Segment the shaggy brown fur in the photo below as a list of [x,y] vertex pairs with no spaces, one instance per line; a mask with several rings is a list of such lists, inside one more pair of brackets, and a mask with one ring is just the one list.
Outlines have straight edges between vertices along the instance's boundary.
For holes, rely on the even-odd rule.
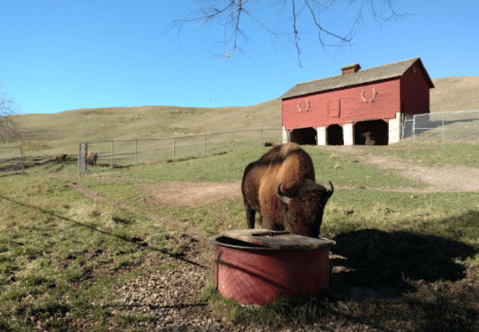
[[96,166],[97,161],[98,157],[97,153],[96,153],[89,151],[86,157],[86,162],[87,164],[92,166]]
[[374,138],[369,137],[371,136],[371,132],[366,132],[361,135],[366,138],[365,143],[365,145],[375,145],[376,142],[375,142]]
[[58,156],[55,158],[55,161],[60,162],[65,161],[65,160],[67,156],[65,153],[64,155]]
[[273,147],[278,145],[278,144],[271,142],[265,142],[263,145],[266,147],[270,146]]
[[259,226],[270,230],[285,230],[291,233],[307,236],[318,237],[325,205],[334,190],[331,183],[331,190],[329,191],[323,186],[315,182],[315,172],[311,157],[297,143],[287,143],[274,147],[257,161],[251,163],[246,167],[242,184],[242,190],[248,228],[254,228],[256,211],[260,214],[259,221]]

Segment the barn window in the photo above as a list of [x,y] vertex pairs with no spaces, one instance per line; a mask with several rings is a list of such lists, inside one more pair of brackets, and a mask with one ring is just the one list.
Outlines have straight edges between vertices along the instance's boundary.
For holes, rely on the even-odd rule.
[[328,103],[328,116],[331,118],[338,118],[340,113],[340,101],[338,100],[330,100]]

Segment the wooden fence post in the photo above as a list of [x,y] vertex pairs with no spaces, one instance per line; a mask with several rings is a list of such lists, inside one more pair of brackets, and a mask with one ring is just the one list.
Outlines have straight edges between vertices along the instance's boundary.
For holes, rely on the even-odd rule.
[[413,115],[413,124],[412,129],[413,133],[412,131],[413,135],[413,141],[415,141],[415,125],[416,115]]
[[24,169],[24,165],[23,150],[22,145],[20,145],[21,158],[22,168],[22,173],[25,173]]
[[85,160],[84,165],[84,171],[88,170],[87,169],[87,160],[86,160],[88,152],[88,144],[89,143],[85,142],[84,151]]
[[81,177],[81,142],[79,142],[78,145],[78,176]]
[[135,143],[135,150],[136,164],[138,164],[138,153],[137,144],[138,140],[136,138]]
[[111,144],[111,168],[113,168],[113,164],[114,152],[114,142],[112,139]]

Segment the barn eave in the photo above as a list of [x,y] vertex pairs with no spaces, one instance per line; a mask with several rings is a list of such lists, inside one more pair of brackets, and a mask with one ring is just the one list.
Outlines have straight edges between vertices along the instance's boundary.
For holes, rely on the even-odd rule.
[[413,64],[418,63],[421,72],[425,78],[430,88],[434,88],[432,81],[424,67],[419,57],[418,57],[389,64],[361,70],[353,74],[345,75],[338,75],[325,78],[297,84],[280,97],[283,100],[319,93],[323,93],[328,91],[341,89],[395,79],[400,78]]

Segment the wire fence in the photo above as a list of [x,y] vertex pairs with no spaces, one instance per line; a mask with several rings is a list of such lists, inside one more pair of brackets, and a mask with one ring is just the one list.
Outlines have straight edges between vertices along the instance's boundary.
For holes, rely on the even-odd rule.
[[24,163],[23,149],[22,146],[16,146],[14,147],[0,147],[0,174],[15,172],[19,172],[20,171],[24,173],[25,170]]
[[456,140],[479,141],[479,111],[455,111],[453,112],[430,113],[424,114],[419,114],[403,118],[402,135],[402,139],[407,140],[419,141],[432,140]]
[[112,140],[110,141],[88,142],[80,142],[78,146],[78,176],[94,165],[87,165],[87,159],[86,157],[89,152],[97,153],[98,158],[95,166],[112,167],[116,167],[152,163],[163,161],[175,161],[193,158],[203,157],[225,153],[246,147],[254,146],[255,144],[262,145],[266,142],[270,142],[280,144],[282,141],[282,129],[262,129],[258,130],[251,130],[205,134],[159,139]]

